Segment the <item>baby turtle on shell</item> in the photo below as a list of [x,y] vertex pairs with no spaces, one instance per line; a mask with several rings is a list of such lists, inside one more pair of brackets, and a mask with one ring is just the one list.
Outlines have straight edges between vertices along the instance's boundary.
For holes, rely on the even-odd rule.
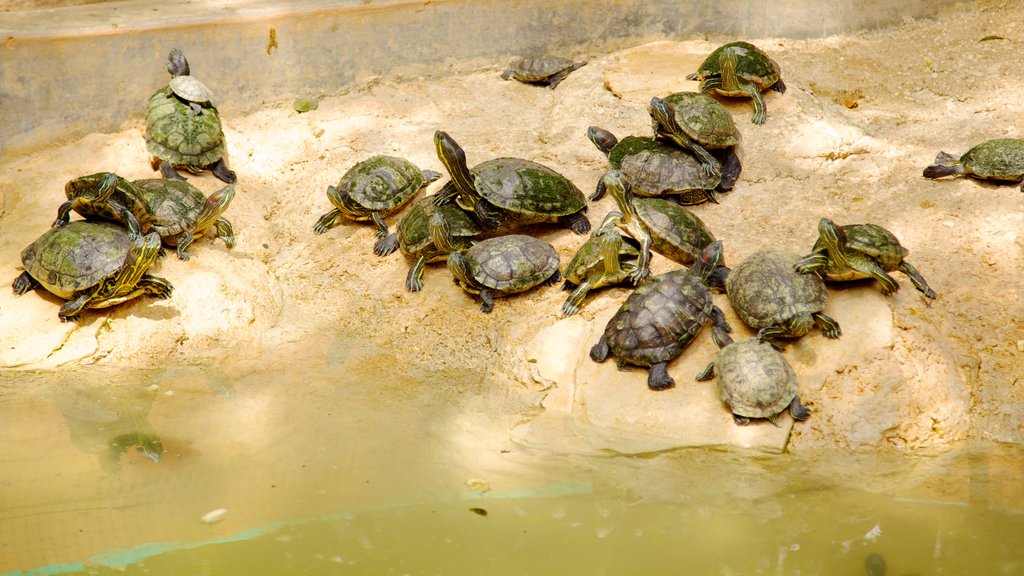
[[334,208],[319,218],[314,228],[314,233],[321,234],[345,218],[356,221],[372,221],[377,227],[375,234],[378,238],[384,238],[390,233],[384,218],[396,212],[406,205],[420,189],[441,177],[439,172],[420,169],[408,160],[395,156],[377,155],[357,163],[343,175],[337,186],[328,186],[327,195]]
[[385,256],[398,249],[407,257],[413,259],[405,284],[407,290],[414,292],[422,290],[424,272],[427,263],[446,259],[451,252],[470,248],[475,240],[482,235],[482,231],[475,221],[464,211],[455,204],[435,205],[433,196],[426,196],[415,200],[397,223],[395,231],[375,243],[374,252],[380,256]]
[[219,114],[211,101],[213,93],[198,80],[191,76],[188,63],[181,51],[176,48],[170,51],[167,68],[172,77],[168,86],[155,92],[148,101],[146,117],[146,138],[147,148],[154,157],[152,162],[154,169],[159,169],[165,179],[184,179],[175,169],[180,168],[196,174],[210,169],[218,178],[227,183],[236,182],[236,175],[225,164],[226,147]]
[[595,231],[587,241],[577,251],[565,268],[563,290],[573,290],[561,307],[561,311],[566,316],[578,313],[583,301],[590,290],[627,281],[639,258],[639,243],[631,238],[624,238],[614,229]]
[[726,290],[735,312],[748,326],[759,330],[758,337],[761,341],[782,337],[795,338],[805,335],[817,324],[828,338],[838,338],[841,333],[839,325],[831,318],[821,312],[827,303],[828,295],[824,282],[817,275],[797,273],[793,266],[800,258],[797,254],[777,250],[764,250],[753,254],[730,271],[725,281]]
[[[707,246],[716,239],[701,220],[691,211],[675,203],[659,198],[635,198],[632,193],[631,182],[619,171],[611,170],[599,181],[598,191],[601,196],[607,190],[614,197],[620,211],[611,211],[602,223],[601,230],[607,230],[617,226],[640,243],[640,257],[630,277],[635,285],[640,282],[650,274],[650,250],[654,250],[672,260],[684,264],[692,264]],[[714,273],[711,282],[713,286],[721,286],[720,273]]]
[[[962,156],[957,157],[942,151],[936,156],[935,163],[925,168],[923,172],[924,177],[931,179],[955,175],[969,175],[979,179],[1015,182],[1024,180],[1024,139],[1005,138],[986,141],[972,148]],[[1024,191],[1024,182],[1022,182],[1020,191]]]
[[553,246],[548,243],[530,236],[513,234],[483,240],[464,252],[452,252],[448,258],[448,266],[456,283],[469,293],[478,295],[482,301],[481,312],[488,313],[493,310],[494,298],[523,292],[543,283],[551,285],[561,279],[558,269],[559,257]]
[[937,296],[917,270],[905,259],[909,252],[889,230],[874,224],[858,224],[838,226],[828,218],[822,218],[819,223],[819,238],[812,248],[812,253],[798,260],[794,265],[795,270],[801,273],[816,272],[828,280],[840,281],[867,278],[875,278],[879,283],[883,294],[890,295],[899,290],[899,285],[887,272],[898,270],[908,276],[916,289],[928,298],[933,299]]
[[720,350],[716,358],[696,379],[702,381],[717,376],[720,395],[733,414],[736,425],[747,425],[752,418],[766,418],[774,425],[778,426],[778,417],[788,408],[794,420],[806,420],[811,412],[799,401],[798,386],[795,372],[785,359],[772,345],[757,338],[749,338],[736,342],[730,343]]
[[[734,149],[740,141],[740,133],[728,111],[718,102],[704,94],[689,92],[678,92],[663,98],[652,97],[649,110],[655,136],[668,140],[685,150],[692,152],[698,158],[705,173],[725,180],[730,189],[738,177],[742,167]],[[717,158],[711,154],[710,149],[720,150],[724,158],[724,169]]]
[[548,222],[558,222],[579,235],[590,231],[590,223],[585,216],[587,201],[584,195],[570,180],[546,166],[523,159],[503,157],[486,161],[469,169],[464,150],[445,132],[437,131],[434,138],[437,155],[450,174],[455,187],[436,195],[435,202],[441,204],[456,200],[461,207],[475,214],[478,221],[486,228],[497,228],[502,225],[517,226]]
[[[590,126],[586,135],[608,158],[611,169],[619,170],[627,176],[632,184],[634,195],[644,197],[658,197],[674,200],[681,204],[697,204],[707,201],[716,202],[715,191],[724,192],[731,188],[732,183],[724,181],[720,178],[708,175],[702,168],[700,163],[691,153],[649,137],[627,136],[620,141],[611,132],[595,126]],[[589,199],[595,201],[601,198],[596,191]]]
[[68,301],[60,309],[58,314],[61,321],[76,320],[84,308],[102,308],[115,305],[142,295],[167,298],[174,289],[167,280],[145,273],[157,257],[160,247],[160,237],[155,233],[141,235],[138,222],[129,214],[129,228],[110,222],[76,221],[63,226],[52,227],[22,251],[21,256],[25,271],[13,283],[14,294],[21,295],[40,285],[51,293]]
[[501,75],[501,79],[508,80],[514,79],[526,83],[546,85],[549,89],[553,89],[572,72],[588,63],[586,62],[577,62],[557,56],[546,55],[534,57],[519,57],[511,61]]
[[688,80],[700,81],[699,89],[701,93],[715,92],[722,95],[732,97],[750,97],[753,101],[755,110],[751,121],[756,124],[763,124],[767,117],[766,107],[761,92],[771,89],[781,94],[786,90],[778,64],[759,48],[747,42],[740,41],[723,45],[711,53],[700,66],[697,72],[687,76]]
[[620,368],[628,365],[649,367],[648,387],[653,390],[664,390],[674,386],[676,381],[667,373],[667,365],[685,349],[708,320],[713,321],[712,336],[718,346],[724,346],[731,330],[721,310],[713,304],[706,282],[722,259],[722,241],[715,241],[706,248],[690,270],[677,270],[659,275],[633,292],[609,321],[601,338],[591,349],[589,357],[596,362],[603,362],[611,353]]

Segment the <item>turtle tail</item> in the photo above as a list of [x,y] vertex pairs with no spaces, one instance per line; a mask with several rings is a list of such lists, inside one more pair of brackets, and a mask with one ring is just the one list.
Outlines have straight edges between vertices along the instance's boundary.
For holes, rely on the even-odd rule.
[[959,162],[960,158],[944,152],[939,152],[935,159],[934,164],[927,166],[923,172],[923,177],[931,179],[960,174],[963,170]]

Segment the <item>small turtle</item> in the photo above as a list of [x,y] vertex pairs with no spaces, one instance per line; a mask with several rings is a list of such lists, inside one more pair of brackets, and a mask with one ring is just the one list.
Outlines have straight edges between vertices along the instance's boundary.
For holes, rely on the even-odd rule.
[[633,292],[607,324],[604,333],[590,351],[590,358],[596,362],[603,362],[611,354],[615,356],[617,365],[621,368],[628,365],[649,367],[648,387],[653,390],[663,390],[675,386],[674,379],[667,373],[667,365],[685,349],[710,318],[713,324],[712,337],[719,346],[726,345],[730,328],[721,310],[713,304],[706,282],[722,259],[722,242],[716,240],[706,248],[690,270],[681,269],[656,276]]
[[[933,179],[948,176],[965,174],[980,179],[1015,182],[1024,180],[1024,139],[1005,138],[989,140],[970,149],[964,155],[957,157],[942,151],[935,157],[935,163],[925,168],[923,172],[924,177]],[[1024,182],[1022,182],[1020,191],[1024,191]]]
[[563,290],[573,290],[560,309],[565,316],[577,314],[583,301],[590,290],[623,282],[628,279],[639,258],[639,243],[631,238],[624,238],[615,229],[595,231],[587,241],[577,251],[565,268]]
[[[620,171],[612,170],[603,176],[598,185],[598,191],[602,196],[606,189],[615,199],[620,211],[611,211],[600,226],[602,230],[617,226],[640,243],[640,254],[636,269],[631,274],[632,281],[637,284],[649,275],[650,253],[652,249],[672,260],[684,264],[692,264],[707,246],[715,240],[714,236],[701,220],[691,211],[673,202],[658,198],[635,198],[632,193],[631,183]],[[712,285],[720,286],[719,273],[712,275]]]
[[494,298],[523,292],[543,283],[552,284],[561,279],[558,269],[559,257],[553,246],[548,243],[530,236],[514,234],[485,239],[463,252],[452,252],[448,257],[448,267],[458,285],[471,294],[478,294],[482,302],[481,311],[488,313],[493,310]]
[[513,59],[502,73],[501,78],[505,80],[515,80],[526,83],[546,85],[549,89],[553,89],[572,72],[588,63],[586,62],[577,62],[557,56],[545,55],[534,57],[521,57]]
[[[718,102],[704,94],[689,92],[678,92],[662,98],[653,97],[649,108],[655,137],[669,140],[678,146],[695,154],[706,174],[725,180],[730,189],[741,172],[741,165],[735,150],[740,140],[740,133],[728,111]],[[718,150],[723,159],[722,163],[711,153],[711,149]]]
[[781,337],[796,338],[807,334],[816,323],[828,338],[838,338],[841,333],[838,323],[821,312],[827,303],[828,295],[824,282],[816,275],[798,273],[793,266],[800,258],[797,254],[776,250],[763,250],[753,254],[730,271],[725,281],[726,290],[735,312],[748,326],[759,330],[758,339],[765,340]]
[[828,218],[822,218],[819,223],[819,237],[812,248],[812,253],[794,263],[795,270],[801,273],[816,272],[828,280],[841,281],[873,277],[878,280],[883,294],[890,295],[899,290],[899,285],[887,272],[898,270],[908,276],[916,289],[929,299],[938,297],[917,270],[905,259],[909,252],[889,230],[874,224],[857,224],[838,226]]
[[687,76],[688,80],[700,81],[699,92],[706,93],[713,91],[724,96],[735,97],[750,97],[753,101],[755,110],[751,121],[756,124],[763,124],[767,117],[766,107],[761,92],[771,89],[781,94],[786,90],[778,64],[759,48],[747,42],[740,41],[723,45],[712,52],[699,67],[698,71]]
[[314,228],[314,233],[321,234],[345,218],[357,221],[371,221],[378,227],[374,234],[379,238],[385,238],[389,233],[388,226],[383,219],[404,207],[419,190],[442,176],[439,172],[420,169],[408,160],[395,156],[377,155],[357,163],[343,175],[337,186],[328,186],[327,195],[334,208],[319,218]]
[[383,257],[398,249],[407,257],[413,259],[405,284],[407,290],[414,292],[422,290],[424,272],[427,263],[446,259],[452,251],[465,250],[471,247],[475,239],[482,237],[482,230],[469,215],[455,204],[435,205],[433,196],[425,196],[415,200],[397,223],[395,231],[375,243],[374,252]]
[[[727,181],[704,172],[699,161],[690,153],[648,137],[628,136],[619,141],[611,132],[592,125],[587,132],[588,137],[608,158],[611,169],[619,170],[629,178],[636,196],[645,197],[660,197],[674,200],[681,204],[697,204],[707,201],[716,202],[715,192],[727,192],[736,180]],[[598,190],[588,199],[595,201],[601,199]]]
[[129,228],[111,222],[93,221],[76,221],[63,226],[52,227],[22,251],[21,258],[25,271],[12,283],[15,295],[22,295],[38,286],[67,301],[60,309],[58,314],[61,321],[77,320],[83,309],[109,307],[142,295],[167,298],[174,289],[167,280],[145,273],[158,256],[161,238],[155,233],[141,234],[138,222],[131,215]]
[[167,86],[156,91],[148,101],[146,117],[146,147],[153,156],[152,165],[167,179],[184,179],[175,169],[180,168],[196,174],[210,169],[218,178],[227,183],[236,182],[236,174],[228,168],[224,160],[226,149],[219,113],[212,103],[212,92],[198,80],[191,76],[188,63],[181,51],[176,48],[170,51],[167,68],[172,78]]
[[796,374],[786,360],[772,345],[757,338],[749,338],[723,346],[716,358],[696,379],[701,381],[711,379],[716,375],[721,398],[729,408],[737,425],[747,425],[752,418],[766,418],[774,425],[778,426],[778,418],[787,408],[794,420],[806,420],[810,415],[809,409],[800,402]]
[[467,164],[464,150],[445,132],[437,131],[434,138],[437,155],[452,177],[455,186],[446,192],[437,194],[435,202],[442,204],[455,200],[465,209],[472,212],[485,228],[497,228],[502,225],[517,226],[556,221],[579,235],[590,231],[590,222],[586,219],[587,198],[568,178],[543,165],[523,159],[502,157],[486,161],[470,169]]

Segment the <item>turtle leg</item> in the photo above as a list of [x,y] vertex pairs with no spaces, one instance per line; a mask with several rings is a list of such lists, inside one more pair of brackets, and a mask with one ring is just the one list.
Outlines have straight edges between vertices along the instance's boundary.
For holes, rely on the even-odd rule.
[[235,244],[235,237],[232,226],[229,221],[224,218],[218,218],[215,223],[216,237],[217,237],[223,240],[228,248],[233,248]]
[[750,96],[753,101],[754,107],[754,113],[752,117],[752,122],[759,125],[765,123],[767,115],[766,105],[759,89],[754,83],[746,83],[741,89]]
[[191,245],[194,239],[193,233],[189,231],[185,231],[176,236],[176,252],[179,258],[183,260],[188,260],[191,255],[187,252],[187,248]]
[[230,184],[237,182],[237,177],[236,173],[228,168],[223,158],[221,158],[211,165],[211,170],[214,175],[225,183]]
[[562,280],[562,276],[560,272],[556,269],[554,273],[547,279],[542,283],[546,286],[553,286]]
[[389,233],[388,226],[381,216],[380,211],[373,211],[371,214],[371,218],[377,229],[374,234],[378,238],[385,238]]
[[701,163],[702,168],[705,174],[714,177],[721,177],[722,172],[718,160],[701,145],[696,142],[691,140],[690,147]]
[[801,403],[799,395],[795,395],[789,406],[789,408],[791,415],[795,420],[802,421],[807,419],[811,414],[810,409]]
[[551,76],[547,83],[547,88],[552,90],[555,89],[560,82],[565,79],[572,70],[573,69],[566,69],[555,74]]
[[719,154],[722,174],[720,183],[714,190],[718,192],[728,192],[732,190],[742,170],[741,162],[735,150],[735,145],[726,149]]
[[716,306],[712,306],[711,318],[713,326],[712,331],[712,339],[719,348],[723,348],[733,342],[728,333],[733,330],[726,320],[724,314],[721,309]]
[[604,197],[606,191],[606,187],[603,178],[599,179],[594,193],[590,196],[589,196],[588,200],[593,201],[597,201]]
[[313,229],[315,234],[322,234],[335,225],[341,218],[341,210],[334,208],[320,217],[315,225]]
[[416,260],[410,268],[408,272],[405,284],[408,291],[413,292],[419,292],[424,286],[423,278],[426,266],[427,258],[421,255]]
[[145,294],[156,298],[164,299],[170,298],[173,288],[169,281],[163,278],[147,274],[143,274],[135,287],[143,289]]
[[937,295],[928,285],[924,278],[920,274],[910,263],[903,261],[898,267],[899,270],[910,278],[915,288],[919,291],[926,297],[932,299],[936,299]]
[[828,262],[828,256],[826,251],[822,251],[812,253],[799,259],[793,266],[794,270],[803,274],[812,273],[824,268]]
[[184,181],[187,179],[179,174],[170,162],[166,161],[160,161],[159,170],[164,179],[173,180],[180,180]]
[[941,150],[937,155],[933,164],[924,168],[922,175],[926,178],[932,179],[955,175],[963,173],[963,169],[959,162],[959,158]]
[[68,224],[70,217],[70,212],[74,204],[74,200],[68,200],[60,205],[57,212],[57,217],[53,223],[52,227],[62,226]]
[[698,75],[695,71],[694,73],[687,74],[685,78],[690,81],[698,81]]
[[454,201],[458,194],[458,190],[451,182],[447,182],[440,190],[434,194],[433,203],[438,206],[444,205]]
[[705,381],[713,379],[715,376],[715,364],[712,360],[705,369],[696,376],[696,381]]
[[781,352],[785,347],[776,340],[787,335],[787,329],[778,324],[772,326],[766,327],[759,330],[756,336],[759,342],[767,342],[776,350]]
[[667,362],[661,362],[651,366],[648,381],[648,387],[652,390],[659,391],[669,389],[675,387],[675,380],[667,373]]
[[883,295],[890,295],[896,293],[899,289],[899,285],[896,280],[888,274],[873,260],[868,261],[866,260],[860,263],[857,270],[873,277],[879,282]]
[[747,426],[750,422],[750,418],[741,416],[736,414],[733,414],[734,423],[739,426]]
[[32,290],[38,284],[32,276],[28,272],[24,272],[15,279],[12,285],[13,291],[15,295],[22,295]]
[[389,255],[398,249],[399,245],[396,233],[392,233],[376,241],[374,245],[374,253],[381,257]]
[[781,94],[785,93],[787,88],[783,80],[781,78],[773,84],[770,89],[775,91]]
[[812,313],[812,315],[815,322],[822,330],[825,336],[832,339],[839,338],[842,332],[838,323],[830,317],[820,312]]
[[561,309],[564,316],[568,316],[576,314],[580,311],[580,307],[591,287],[589,279],[584,279],[569,296],[563,304]]
[[699,93],[706,94],[714,90],[722,87],[723,83],[721,76],[709,76],[702,80],[699,86]]
[[492,229],[498,228],[501,223],[499,219],[491,214],[490,210],[485,206],[483,200],[477,200],[474,205],[474,212],[477,218],[482,225],[487,228]]
[[608,344],[607,339],[603,334],[597,343],[590,350],[589,355],[592,360],[596,362],[604,362],[610,354],[610,348]]
[[485,288],[480,291],[480,297],[482,301],[481,312],[488,313],[492,312],[494,305],[494,301],[493,294],[491,290]]
[[582,235],[588,233],[591,229],[591,224],[589,220],[582,211],[560,217],[559,222],[574,233]]
[[85,292],[62,305],[58,313],[61,322],[76,321],[80,320],[80,313],[87,305],[93,296],[93,292]]

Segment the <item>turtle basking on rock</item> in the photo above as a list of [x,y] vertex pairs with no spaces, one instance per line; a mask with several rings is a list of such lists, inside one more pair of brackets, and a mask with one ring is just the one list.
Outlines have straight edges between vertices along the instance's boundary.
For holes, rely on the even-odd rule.
[[[652,97],[649,108],[655,137],[667,140],[679,147],[692,153],[698,158],[705,173],[725,181],[725,187],[731,189],[740,173],[741,165],[735,150],[740,141],[740,133],[728,111],[717,101],[704,94],[691,92],[678,92],[662,98]],[[715,157],[709,150],[719,151],[722,161]]]
[[747,97],[753,100],[755,110],[751,121],[756,124],[763,124],[767,118],[766,107],[761,93],[770,89],[780,93],[785,93],[786,87],[782,79],[779,65],[760,49],[748,42],[738,41],[721,46],[712,52],[699,67],[697,72],[688,75],[686,79],[700,82],[699,89],[701,93],[714,92],[724,96],[735,97]]
[[[977,145],[959,157],[941,151],[935,158],[935,163],[925,168],[923,172],[923,177],[933,179],[946,176],[969,175],[979,179],[1009,182],[1024,181],[1024,139],[1005,138],[989,140]],[[1024,182],[1022,182],[1020,191],[1024,191]]]
[[558,270],[559,258],[553,245],[530,236],[514,234],[495,237],[481,241],[463,252],[452,252],[448,258],[448,266],[456,283],[469,293],[478,295],[482,302],[481,311],[488,314],[493,310],[494,298],[523,292],[541,284],[554,284],[562,278]]
[[572,72],[587,64],[587,62],[577,62],[557,56],[545,55],[533,57],[521,57],[513,59],[502,73],[501,78],[505,80],[516,80],[524,83],[546,85],[549,89],[553,89]]
[[639,259],[639,243],[632,238],[624,237],[613,228],[607,230],[603,228],[592,233],[591,237],[579,248],[565,268],[563,290],[573,290],[561,307],[563,314],[567,316],[578,313],[584,299],[591,290],[624,282],[628,280]]

